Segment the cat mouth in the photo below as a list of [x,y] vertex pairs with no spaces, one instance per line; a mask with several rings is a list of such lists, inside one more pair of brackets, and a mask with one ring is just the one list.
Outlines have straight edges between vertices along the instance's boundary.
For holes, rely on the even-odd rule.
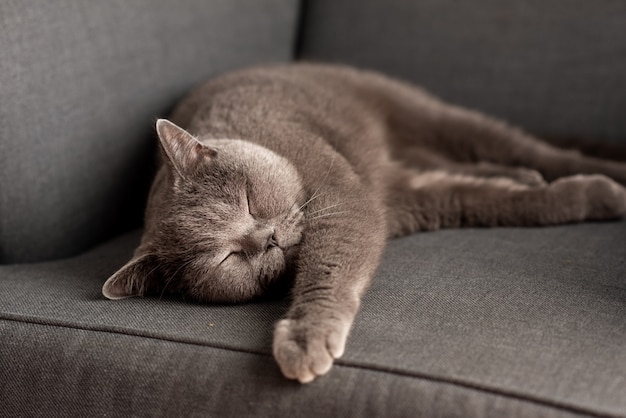
[[283,254],[285,261],[285,265],[288,267],[296,262],[297,258],[300,248],[300,244],[299,242],[295,244],[293,244],[285,248],[281,247],[280,248]]
[[275,256],[279,257],[273,267],[261,272],[258,278],[258,283],[260,291],[258,297],[263,299],[268,298],[272,299],[281,298],[287,295],[294,277],[296,269],[296,263],[300,245],[298,242],[287,247],[277,246],[269,249],[269,253],[275,252]]
[[272,300],[283,299],[288,296],[294,280],[296,269],[296,265],[295,261],[297,250],[292,246],[286,250],[291,253],[291,258],[288,253],[283,252],[283,256],[284,262],[278,270],[264,274],[260,277],[258,282],[259,286],[259,294],[254,298],[259,300],[267,299]]

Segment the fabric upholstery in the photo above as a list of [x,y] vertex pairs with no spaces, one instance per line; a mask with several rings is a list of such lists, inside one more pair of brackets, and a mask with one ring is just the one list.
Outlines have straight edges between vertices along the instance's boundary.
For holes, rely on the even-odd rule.
[[626,94],[626,2],[619,0],[560,0],[554,1],[532,0],[487,0],[460,2],[452,0],[362,0],[357,3],[350,0],[316,0],[305,2],[304,16],[299,45],[299,57],[308,60],[336,61],[379,70],[425,86],[447,100],[497,115],[538,134],[576,136],[599,139],[626,140]]
[[344,356],[327,376],[306,387],[283,379],[271,356],[272,325],[285,312],[287,301],[256,303],[239,306],[194,305],[173,300],[145,298],[111,301],[101,298],[100,287],[107,277],[129,257],[140,236],[138,232],[117,239],[79,257],[55,262],[0,267],[0,383],[0,398],[12,400],[3,407],[10,413],[47,405],[62,412],[101,414],[115,410],[120,415],[153,416],[174,411],[188,416],[255,414],[270,416],[415,416],[573,416],[577,415],[626,416],[626,326],[625,222],[593,223],[548,228],[451,230],[420,234],[392,242],[356,321]]
[[[305,386],[283,379],[271,355],[272,327],[287,309],[288,300],[232,306],[197,305],[165,298],[103,299],[100,290],[106,278],[130,258],[141,231],[119,236],[118,232],[139,225],[156,143],[151,126],[190,86],[218,72],[255,63],[290,59],[297,31],[301,58],[348,62],[422,83],[448,100],[497,114],[536,132],[616,139],[626,136],[626,66],[625,5],[619,0],[496,1],[454,2],[447,0],[316,0],[301,2],[294,0],[237,0],[0,1],[0,329],[0,415],[13,417],[50,416],[324,416],[523,417],[626,416],[626,221],[572,225],[548,228],[452,230],[420,234],[391,242],[359,313],[345,353],[328,375]],[[118,236],[84,253],[85,249],[113,236]]]
[[75,254],[124,229],[139,225],[154,158],[153,124],[156,117],[166,115],[177,99],[193,85],[216,73],[261,62],[283,61],[291,58],[298,5],[296,0],[179,0],[100,1],[68,0],[51,1],[41,0],[25,2],[13,0],[0,2],[0,175],[0,263],[23,262],[57,258]]

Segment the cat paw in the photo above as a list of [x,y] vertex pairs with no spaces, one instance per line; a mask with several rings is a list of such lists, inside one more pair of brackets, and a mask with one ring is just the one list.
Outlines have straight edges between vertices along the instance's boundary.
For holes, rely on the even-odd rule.
[[610,178],[603,175],[590,175],[585,177],[588,184],[586,193],[588,201],[588,218],[601,220],[604,219],[613,219],[623,217],[626,213],[626,188]]
[[626,189],[618,183],[606,176],[602,175],[575,175],[558,179],[550,185],[550,188],[558,193],[567,204],[568,210],[576,215],[572,216],[570,220],[603,220],[620,218],[626,214]]
[[342,356],[350,326],[349,322],[334,318],[329,318],[323,321],[316,321],[304,319],[284,319],[278,322],[274,333],[273,354],[284,376],[290,379],[296,379],[302,383],[307,383],[328,372],[331,368],[334,360]]

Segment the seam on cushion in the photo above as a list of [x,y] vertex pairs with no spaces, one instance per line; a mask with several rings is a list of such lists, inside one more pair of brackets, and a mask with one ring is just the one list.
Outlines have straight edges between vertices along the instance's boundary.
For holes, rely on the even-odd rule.
[[605,411],[601,412],[565,402],[549,399],[539,397],[508,390],[504,390],[491,387],[467,380],[459,379],[452,377],[445,377],[409,370],[405,370],[371,364],[352,361],[349,364],[336,361],[335,364],[341,364],[347,367],[387,373],[445,384],[447,384],[490,394],[518,400],[556,409],[578,414],[582,414],[602,418],[623,418],[624,415],[613,414]]
[[[495,388],[469,381],[449,377],[445,377],[388,367],[362,362],[338,359],[333,363],[337,366],[374,372],[390,374],[418,379],[442,384],[446,384],[489,394],[517,400],[576,414],[582,414],[600,418],[619,418],[624,416],[605,412],[601,412],[580,406],[520,393]],[[100,325],[96,326],[80,325],[59,320],[53,321],[46,318],[33,317],[7,313],[0,313],[0,320],[63,328],[123,335],[184,344],[200,346],[267,357],[273,357],[269,353],[257,350],[252,350],[226,344],[209,343],[190,338],[172,337],[163,336],[148,332],[119,327]]]
[[84,324],[78,324],[60,320],[51,320],[47,318],[33,317],[7,313],[0,313],[0,320],[5,320],[24,323],[48,326],[98,332],[124,335],[164,341],[202,346],[244,353],[262,355],[270,357],[271,355],[262,351],[243,348],[232,345],[215,343],[209,343],[191,338],[177,337],[170,337],[148,331],[142,331],[134,329],[104,325],[100,325],[92,326]]

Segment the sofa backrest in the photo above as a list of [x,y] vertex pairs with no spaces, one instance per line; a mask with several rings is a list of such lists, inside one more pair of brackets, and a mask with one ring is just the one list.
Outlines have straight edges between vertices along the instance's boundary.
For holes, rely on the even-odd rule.
[[605,139],[626,139],[626,2],[619,0],[478,0],[474,1],[432,0],[311,0],[305,2],[298,56],[303,59],[342,62],[382,71],[425,86],[445,99],[502,117],[537,134]]
[[75,254],[120,231],[140,224],[156,148],[152,125],[157,117],[166,115],[177,99],[193,85],[219,72],[256,63],[283,61],[291,58],[298,14],[298,0],[57,0],[0,2],[0,263],[28,262],[63,257]]

